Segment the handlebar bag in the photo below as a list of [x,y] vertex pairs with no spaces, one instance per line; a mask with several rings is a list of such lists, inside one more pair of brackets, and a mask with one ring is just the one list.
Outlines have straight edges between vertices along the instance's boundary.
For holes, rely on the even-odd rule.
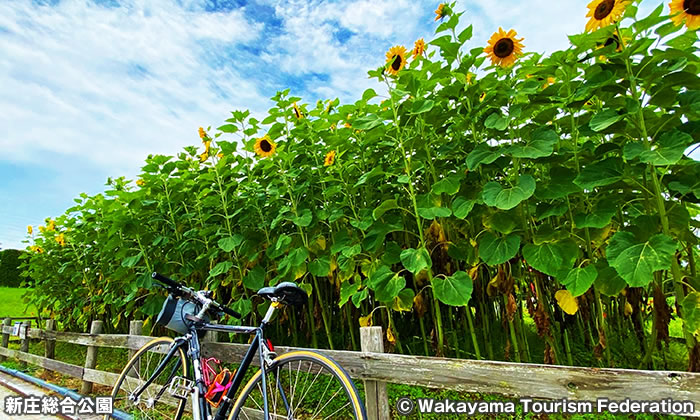
[[[186,314],[196,315],[199,312],[200,306],[183,299],[176,298],[170,295],[165,301],[161,310],[156,320],[157,324],[162,325],[171,330],[183,335],[188,332],[191,322],[185,319]],[[208,316],[204,319],[208,321]]]

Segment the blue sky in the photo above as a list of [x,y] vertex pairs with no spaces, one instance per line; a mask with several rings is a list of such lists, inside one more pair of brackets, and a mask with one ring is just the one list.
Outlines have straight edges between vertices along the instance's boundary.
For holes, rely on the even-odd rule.
[[[197,127],[220,126],[233,109],[248,109],[261,116],[271,105],[269,99],[279,90],[291,88],[293,94],[312,104],[321,99],[340,98],[341,102],[354,102],[366,88],[383,88],[367,78],[367,70],[379,67],[388,48],[399,43],[410,49],[417,38],[431,39],[435,27],[434,12],[440,1],[388,0],[285,1],[257,0],[0,0],[0,248],[21,248],[27,225],[43,224],[44,219],[62,214],[82,191],[91,194],[103,191],[107,176],[135,177],[148,153],[175,154],[187,145],[198,144]],[[528,51],[544,53],[568,47],[567,35],[581,32],[585,26],[586,2],[578,0],[460,0],[456,9],[466,11],[461,25],[474,24],[474,36],[468,47],[484,46],[497,27],[517,29]],[[640,12],[647,13],[661,2],[643,0]]]

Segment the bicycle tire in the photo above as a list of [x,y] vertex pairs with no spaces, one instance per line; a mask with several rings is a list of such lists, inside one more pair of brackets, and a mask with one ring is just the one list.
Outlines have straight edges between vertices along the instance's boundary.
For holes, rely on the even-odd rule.
[[[167,387],[170,382],[168,377],[172,375],[185,377],[187,370],[187,360],[181,347],[161,373],[143,392],[140,399],[135,403],[128,400],[128,395],[137,385],[138,380],[145,381],[166,354],[156,351],[157,347],[164,346],[157,350],[161,351],[170,347],[174,340],[168,337],[161,337],[150,341],[138,350],[127,363],[123,369],[113,388],[111,395],[113,399],[113,408],[131,414],[133,419],[169,419],[178,420],[182,417],[187,400],[173,397],[168,392]],[[150,399],[158,393],[162,393],[153,407],[146,407]],[[149,415],[144,412],[145,408],[156,412]],[[107,420],[111,417],[107,415],[103,418]],[[154,356],[157,360],[151,360]]]
[[[278,356],[267,370],[267,388],[270,389],[273,383],[275,392],[268,396],[270,419],[300,419],[323,418],[366,420],[367,416],[363,403],[355,385],[345,370],[333,360],[321,354],[309,351],[295,351]],[[249,380],[234,403],[228,420],[246,420],[254,418],[264,418],[262,406],[262,371],[258,370]],[[336,384],[333,389],[338,388],[328,401],[324,399],[331,384]],[[342,391],[347,401],[344,405],[342,400],[330,403]],[[315,408],[311,410],[300,406],[307,401]],[[301,384],[300,377],[304,383],[298,397],[296,386]],[[325,372],[325,377],[319,381],[320,374]],[[315,384],[319,385],[312,391],[311,387]],[[318,395],[319,390],[323,390],[322,395]],[[307,396],[317,398],[313,400]]]

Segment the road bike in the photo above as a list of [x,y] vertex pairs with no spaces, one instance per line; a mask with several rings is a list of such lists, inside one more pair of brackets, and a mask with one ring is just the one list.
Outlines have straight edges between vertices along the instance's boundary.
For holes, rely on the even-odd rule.
[[[292,351],[278,355],[271,341],[265,337],[265,331],[276,310],[286,305],[295,306],[306,304],[308,297],[305,291],[292,282],[283,282],[274,287],[263,287],[256,294],[271,302],[259,326],[239,326],[211,323],[212,319],[217,319],[226,314],[241,319],[239,313],[213,300],[211,291],[195,291],[154,271],[152,277],[164,285],[169,293],[158,320],[183,335],[176,338],[165,337],[155,338],[136,351],[121,372],[112,391],[114,418],[151,419],[181,419],[185,413],[187,400],[191,399],[191,416],[192,420],[259,419],[265,420],[320,419],[367,419],[365,409],[356,387],[345,370],[330,358],[316,351]],[[207,359],[201,357],[200,339],[205,331],[248,334],[253,337],[235,373],[224,371],[210,384],[206,383]],[[247,373],[257,354],[260,369],[251,375]],[[246,378],[246,384],[237,393]]]

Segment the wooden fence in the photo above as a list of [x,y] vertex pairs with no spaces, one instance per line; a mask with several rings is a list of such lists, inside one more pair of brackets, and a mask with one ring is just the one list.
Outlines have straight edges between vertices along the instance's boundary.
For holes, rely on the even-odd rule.
[[[511,398],[526,398],[548,400],[565,398],[571,401],[594,401],[602,397],[611,400],[657,400],[692,401],[695,406],[694,417],[700,417],[700,373],[608,369],[469,360],[389,354],[383,353],[383,336],[381,327],[361,328],[361,352],[320,350],[331,357],[347,370],[350,376],[365,383],[365,399],[370,419],[390,419],[389,404],[385,383],[394,383],[483,394],[496,394]],[[89,393],[93,383],[112,386],[119,374],[95,370],[99,347],[124,348],[132,353],[153,338],[141,334],[142,321],[131,321],[129,334],[101,334],[102,321],[93,321],[89,333],[57,332],[54,320],[47,320],[45,329],[30,328],[28,320],[23,323],[26,333],[20,344],[20,350],[7,349],[12,329],[10,318],[3,321],[0,360],[9,357],[83,380],[82,393]],[[247,345],[217,342],[215,333],[209,332],[202,345],[204,355],[227,361],[240,361],[246,351]],[[89,347],[83,367],[55,360],[55,341],[72,343]],[[45,345],[44,357],[28,353],[30,339],[44,340]],[[275,347],[279,354],[298,349],[287,347]]]

